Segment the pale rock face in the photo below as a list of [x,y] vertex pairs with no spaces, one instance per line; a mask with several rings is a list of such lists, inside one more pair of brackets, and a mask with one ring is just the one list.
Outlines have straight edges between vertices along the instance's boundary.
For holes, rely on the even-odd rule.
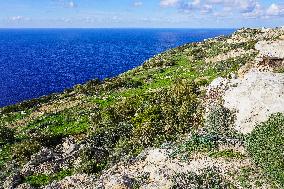
[[279,37],[280,40],[284,40],[284,35],[283,35]]
[[62,155],[69,156],[71,155],[79,149],[79,145],[75,143],[73,138],[69,139],[71,138],[67,138],[62,145],[63,149],[62,150],[64,154]]
[[126,188],[132,184],[124,178],[132,179],[129,178],[141,178],[141,176],[147,174],[149,178],[139,187],[142,189],[171,189],[174,183],[171,178],[175,175],[179,173],[195,172],[195,173],[199,174],[202,169],[210,167],[217,167],[224,173],[229,170],[239,170],[242,166],[246,165],[250,165],[250,161],[248,159],[240,160],[235,160],[230,162],[222,159],[217,159],[205,156],[196,157],[187,162],[175,158],[175,159],[170,158],[169,155],[172,151],[168,149],[159,149],[152,149],[148,150],[145,154],[145,159],[139,160],[129,165],[124,164],[115,166],[103,174],[100,179],[100,184],[101,188],[108,189],[113,189],[119,187]]
[[14,189],[33,189],[35,188],[26,183],[22,184],[21,184]]
[[207,95],[209,95],[210,91],[217,89],[224,90],[225,90],[228,84],[229,80],[225,78],[221,77],[219,77],[215,79],[210,83],[209,87],[208,85]]
[[284,59],[284,41],[282,40],[278,40],[280,41],[262,41],[258,42],[255,46],[256,50],[259,50],[260,52],[260,56],[265,57],[275,58]]
[[50,184],[47,186],[43,187],[43,189],[91,189],[96,188],[94,185],[94,178],[85,174],[77,174],[79,175],[75,175],[67,177],[62,180],[58,182],[54,182]]
[[240,132],[246,134],[251,132],[255,128],[256,124],[266,121],[269,117],[272,114],[280,112],[284,113],[284,74],[279,74],[267,72],[260,72],[252,70],[248,73],[244,75],[244,78],[231,81],[232,83],[231,87],[225,92],[224,98],[224,106],[229,109],[236,112],[236,117],[235,128]]

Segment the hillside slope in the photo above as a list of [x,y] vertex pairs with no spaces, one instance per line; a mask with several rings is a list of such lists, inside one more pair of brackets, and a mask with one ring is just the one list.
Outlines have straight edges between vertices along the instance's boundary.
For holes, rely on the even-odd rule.
[[78,85],[61,93],[43,97],[0,109],[0,188],[10,189],[47,188],[218,188],[284,188],[284,182],[284,114],[284,77],[283,44],[284,28],[274,29],[242,29],[227,37],[223,36],[198,43],[187,44],[158,55],[147,61],[143,65],[111,79],[102,81],[94,80],[82,85]]

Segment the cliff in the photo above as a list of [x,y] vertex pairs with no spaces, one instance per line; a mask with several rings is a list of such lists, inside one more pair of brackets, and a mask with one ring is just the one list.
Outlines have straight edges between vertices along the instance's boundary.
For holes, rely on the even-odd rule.
[[155,56],[141,66],[113,78],[102,81],[94,80],[82,85],[78,85],[59,94],[54,94],[0,109],[0,188],[8,189],[20,189],[43,188],[47,189],[70,188],[211,188],[283,188],[284,184],[284,74],[284,28],[273,29],[240,29],[230,36],[222,36],[196,43],[187,44]]

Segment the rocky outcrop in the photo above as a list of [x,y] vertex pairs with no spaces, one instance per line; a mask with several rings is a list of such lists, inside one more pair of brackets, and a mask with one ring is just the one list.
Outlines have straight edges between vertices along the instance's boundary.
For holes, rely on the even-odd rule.
[[214,167],[219,169],[223,173],[234,170],[237,170],[246,165],[250,165],[250,161],[251,160],[247,159],[228,161],[222,158],[218,159],[209,157],[201,154],[193,156],[190,161],[183,161],[177,158],[170,157],[173,149],[165,149],[161,148],[159,149],[151,149],[147,150],[140,154],[137,159],[133,162],[128,164],[124,163],[119,164],[113,167],[107,171],[101,176],[99,180],[98,185],[105,189],[122,188],[134,188],[135,183],[139,183],[140,188],[145,189],[170,189],[175,184],[173,179],[176,175],[181,174],[186,174],[192,172],[197,174],[201,174],[201,170]]
[[244,78],[239,79],[231,80],[229,89],[225,91],[224,100],[224,106],[230,109],[231,111],[236,112],[236,116],[235,129],[240,132],[244,134],[250,133],[254,128],[257,124],[268,120],[270,115],[279,112],[284,113],[284,75],[279,73],[262,72],[251,70],[249,73],[245,74]]
[[[244,185],[238,176],[247,177],[242,175],[241,170],[249,168],[254,170],[249,188],[271,189],[269,183],[254,184],[261,175],[257,171],[246,149],[244,135],[252,132],[257,124],[265,121],[274,113],[284,112],[284,36],[284,29],[240,29],[230,37],[221,37],[178,48],[172,51],[167,56],[159,55],[133,72],[142,71],[143,66],[148,69],[136,78],[145,78],[145,86],[139,83],[137,88],[129,89],[134,93],[144,87],[150,89],[143,95],[144,101],[133,108],[135,98],[125,98],[130,103],[112,105],[103,111],[98,107],[97,101],[102,101],[100,107],[110,103],[104,100],[113,99],[113,94],[107,88],[105,82],[102,90],[109,94],[105,96],[99,96],[100,91],[96,87],[94,95],[79,96],[74,99],[56,100],[52,103],[45,104],[25,118],[12,122],[11,127],[15,124],[25,128],[28,124],[26,120],[33,121],[46,114],[59,113],[64,110],[69,109],[59,117],[46,115],[51,120],[41,123],[41,119],[37,120],[42,128],[35,132],[31,128],[31,132],[26,134],[34,139],[42,138],[41,131],[47,131],[51,121],[53,129],[60,125],[63,117],[66,128],[78,126],[74,131],[66,134],[64,129],[55,144],[50,145],[40,142],[41,146],[36,151],[32,151],[24,160],[23,166],[17,166],[16,162],[11,172],[3,174],[0,189],[31,189],[35,188],[48,189],[130,189],[134,188],[157,189],[170,189],[178,184],[182,188],[211,188],[206,182],[214,182],[219,179],[232,183],[237,188],[244,189]],[[177,86],[174,93],[180,93],[181,106],[165,103],[175,99],[158,96],[150,102],[146,101],[149,94],[159,93],[170,96],[172,91],[160,92],[172,85]],[[92,119],[82,122],[88,125],[90,131],[76,132],[82,128],[79,117],[84,115],[83,109],[88,109],[87,115]],[[43,182],[37,187],[28,181],[31,177],[37,177],[43,175],[49,178],[48,182]],[[157,72],[156,77],[163,78],[153,85],[163,85],[163,88],[152,88],[150,75]],[[172,84],[179,78],[181,72],[181,79],[188,77],[188,81],[194,86]],[[127,91],[122,81],[115,83],[108,82],[121,91]],[[155,136],[144,146],[140,146],[148,132]],[[208,170],[217,170],[218,176],[207,175]],[[161,98],[166,107],[153,106],[159,103]],[[167,120],[156,129],[152,130],[161,120]],[[181,119],[195,121],[199,124],[188,126],[192,124]],[[152,108],[144,109],[140,106],[147,106],[153,102]],[[181,115],[177,118],[170,114],[171,111]],[[38,127],[37,122],[28,122],[31,126]],[[163,142],[167,143],[155,148],[150,147],[156,145],[156,141],[159,145]],[[69,125],[69,120],[74,116],[76,121]],[[225,183],[221,182],[220,187],[229,188]],[[61,176],[61,171],[73,170]],[[54,137],[59,133],[48,131]],[[191,115],[190,109],[199,113]],[[142,137],[134,141],[141,132]],[[80,109],[72,109],[81,104]],[[171,83],[161,84],[165,80]],[[120,119],[108,119],[112,116]],[[101,122],[97,122],[96,118],[101,118]],[[172,76],[167,76],[170,69]],[[193,99],[199,102],[194,105]],[[178,122],[186,123],[181,126]],[[168,128],[163,130],[166,123]],[[178,135],[172,136],[179,130]],[[125,131],[127,135],[121,137]],[[134,111],[133,115],[127,112]],[[142,152],[136,157],[137,152]],[[75,115],[72,111],[78,111]],[[186,96],[191,98],[181,98]],[[173,155],[177,151],[177,156]]]
[[79,174],[75,175],[67,177],[60,181],[49,184],[48,186],[42,187],[42,189],[91,189],[96,188],[95,183],[95,177],[90,176],[85,174]]
[[278,59],[284,59],[284,40],[280,40],[276,41],[261,41],[257,43],[255,47],[259,52],[260,53],[259,56],[262,57],[266,57]]
[[30,161],[24,165],[20,173],[22,176],[26,176],[34,174],[52,174],[59,171],[60,170],[68,168],[73,166],[74,161],[78,158],[80,146],[76,144],[73,138],[66,138],[65,141],[54,149],[45,148],[41,149],[38,153],[32,156]]

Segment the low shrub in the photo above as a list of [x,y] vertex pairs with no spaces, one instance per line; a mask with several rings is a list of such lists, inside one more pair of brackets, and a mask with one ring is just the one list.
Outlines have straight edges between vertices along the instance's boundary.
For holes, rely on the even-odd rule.
[[41,146],[39,142],[30,140],[25,140],[27,141],[24,141],[14,144],[12,148],[12,157],[20,162],[24,162],[29,160],[31,156],[32,155],[36,153],[40,150]]
[[98,173],[104,169],[106,167],[109,154],[110,153],[106,150],[101,149],[94,147],[90,146],[86,148],[81,150],[80,152],[80,156],[81,160],[80,165],[77,167],[75,167],[75,171],[81,173],[91,174]]
[[11,128],[5,127],[7,126],[1,126],[0,124],[0,146],[4,144],[10,143],[14,141],[15,137],[15,130]]
[[284,188],[284,147],[283,149],[284,143],[284,115],[279,113],[278,114],[272,115],[269,120],[258,125],[250,135],[248,138],[246,146],[248,151],[250,155],[253,159],[255,163],[263,169],[266,174],[270,177],[272,181],[278,184],[280,188]]
[[190,155],[194,152],[209,152],[214,150],[217,149],[218,145],[216,138],[215,138],[209,135],[200,135],[194,134],[194,135],[190,137],[190,139],[176,146],[175,150],[171,153],[172,158],[173,157],[177,157],[178,156],[183,158],[181,159],[186,159],[190,157]]
[[197,174],[193,172],[183,173],[182,173],[175,175],[173,179],[174,185],[171,189],[183,189],[187,188],[194,189],[234,189],[238,188],[236,187],[220,175],[220,171],[216,168],[212,167],[214,168],[208,168],[201,170],[201,174]]
[[49,184],[51,180],[50,176],[45,174],[40,174],[36,175],[33,175],[26,178],[25,177],[25,181],[23,182],[30,184],[30,185],[35,187],[39,187]]
[[228,135],[231,131],[231,129],[235,119],[233,113],[228,109],[220,105],[215,105],[217,106],[212,107],[207,117],[206,118],[206,128],[208,132],[209,133],[213,135]]
[[49,175],[45,174],[40,174],[28,176],[29,177],[24,178],[24,183],[27,183],[34,187],[39,187],[44,186],[49,184],[53,181],[59,181],[63,179],[68,176],[71,176],[72,174],[72,170],[66,169],[68,170],[61,170],[60,172],[53,174]]

